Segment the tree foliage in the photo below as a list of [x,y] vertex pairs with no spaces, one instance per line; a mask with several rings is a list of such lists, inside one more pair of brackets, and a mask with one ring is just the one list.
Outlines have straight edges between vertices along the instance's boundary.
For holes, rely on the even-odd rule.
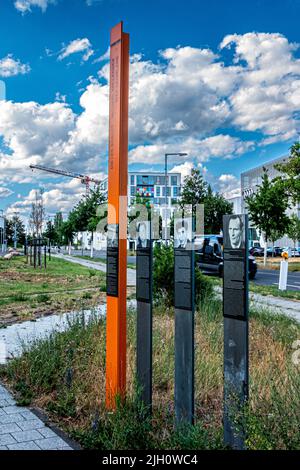
[[16,228],[17,240],[19,244],[24,245],[25,243],[25,227],[23,222],[18,216],[14,216],[10,219],[6,218],[5,220],[6,234],[8,245],[13,245],[14,241],[15,230],[15,226],[16,224]]
[[286,192],[288,196],[292,199],[293,203],[297,204],[300,200],[300,143],[296,141],[293,145],[290,150],[290,155],[288,159],[283,163],[275,165],[275,168],[283,174],[283,178],[281,177],[276,178],[277,186],[282,186]]
[[265,240],[268,241],[283,236],[287,231],[289,223],[289,219],[286,213],[287,208],[289,207],[288,196],[283,185],[279,185],[274,181],[270,180],[265,169],[262,179],[262,183],[258,187],[257,192],[246,198],[246,201],[250,218],[253,224],[263,232]]
[[204,204],[204,213],[205,233],[219,233],[222,228],[223,223],[222,222],[223,215],[232,213],[232,204],[225,199],[220,193],[214,193],[210,185],[206,182],[198,169],[192,169],[191,175],[185,178],[181,194],[180,204],[181,208],[185,205],[191,205],[194,212],[196,205]]
[[290,221],[287,233],[289,237],[293,240],[294,245],[294,249],[296,247],[296,243],[300,240],[300,221],[299,217],[295,214],[294,214],[290,217]]

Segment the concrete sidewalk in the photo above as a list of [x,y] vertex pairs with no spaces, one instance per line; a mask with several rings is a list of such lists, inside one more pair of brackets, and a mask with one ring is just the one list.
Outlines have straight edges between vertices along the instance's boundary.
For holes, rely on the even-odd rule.
[[[53,254],[52,256],[58,258],[63,259],[70,262],[84,266],[88,268],[93,269],[107,273],[106,272],[106,264],[104,263],[87,260],[72,256],[68,255],[57,254]],[[127,286],[135,286],[136,284],[136,270],[131,268],[127,268]]]
[[[271,311],[276,313],[283,314],[300,322],[300,301],[288,299],[282,298],[284,297],[264,296],[250,291],[249,293],[250,305],[251,307],[267,309]],[[216,285],[215,290],[221,298],[222,296],[222,288]]]
[[69,444],[53,430],[46,426],[42,420],[37,417],[34,413],[27,408],[17,406],[15,401],[3,385],[0,384],[0,450],[73,450]]

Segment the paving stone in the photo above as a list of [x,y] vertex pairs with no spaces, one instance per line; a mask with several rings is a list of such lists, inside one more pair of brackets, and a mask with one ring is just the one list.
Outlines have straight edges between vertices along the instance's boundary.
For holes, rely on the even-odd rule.
[[28,441],[30,442],[17,443],[10,445],[8,445],[8,449],[11,450],[29,450],[36,450],[40,451],[41,449],[32,441]]
[[22,407],[19,407],[15,405],[16,406],[12,405],[11,406],[7,406],[2,408],[6,414],[13,414],[22,413],[20,414],[27,412],[26,408]]
[[0,400],[3,400],[12,398],[10,394],[8,392],[0,391]]
[[11,423],[7,424],[1,424],[0,427],[0,435],[12,433],[16,432],[21,431],[20,427],[16,424],[14,423]]
[[11,434],[0,435],[0,446],[5,446],[11,444],[16,443],[16,441],[12,436]]
[[29,410],[24,409],[26,410],[24,411],[22,411],[21,414],[25,420],[30,420],[37,419],[36,415]]
[[5,399],[0,399],[0,407],[6,407],[14,404],[15,402],[12,398],[8,397]]
[[19,423],[25,421],[25,418],[20,414],[14,414],[8,415],[5,413],[1,414],[3,415],[0,414],[0,424],[17,423]]
[[48,438],[57,437],[57,435],[54,431],[47,427],[43,427],[43,428],[37,430],[41,433],[39,434],[42,434],[44,438]]
[[14,432],[13,435],[13,436],[17,442],[24,442],[33,441],[37,440],[41,438],[41,434],[36,430],[31,430],[27,431]]
[[[37,419],[34,419],[30,420],[25,420],[17,424],[23,431],[33,430],[38,429],[40,433],[41,431],[40,427],[41,428],[44,428],[45,426],[43,422],[41,420]],[[44,436],[47,437],[49,436]]]
[[58,437],[54,437],[52,438],[48,438],[40,440],[38,440],[34,441],[38,444],[41,449],[46,450],[60,450],[69,446],[60,438]]

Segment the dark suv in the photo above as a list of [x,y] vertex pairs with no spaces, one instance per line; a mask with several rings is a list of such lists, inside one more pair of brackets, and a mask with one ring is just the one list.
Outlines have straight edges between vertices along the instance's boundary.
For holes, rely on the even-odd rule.
[[[195,250],[196,260],[197,266],[203,271],[207,271],[217,273],[221,278],[223,275],[223,236],[219,235],[206,235],[202,237],[195,240],[195,244],[196,252]],[[249,255],[249,278],[254,280],[257,270],[257,265],[254,257]]]

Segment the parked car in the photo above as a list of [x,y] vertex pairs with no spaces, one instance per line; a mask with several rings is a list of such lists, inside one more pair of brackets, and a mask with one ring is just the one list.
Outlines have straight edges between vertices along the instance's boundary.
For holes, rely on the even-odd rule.
[[300,257],[300,247],[294,249],[292,249],[291,252],[291,257]]
[[249,250],[250,255],[255,256],[264,256],[264,248],[263,248],[259,246],[253,246],[255,247],[251,247]]
[[[223,275],[223,236],[219,235],[206,235],[200,239],[196,245],[196,262],[198,266],[201,270],[210,272],[218,274],[221,278]],[[257,270],[257,265],[254,257],[250,255],[249,258],[249,278],[254,280]]]
[[267,256],[272,256],[276,257],[277,256],[281,256],[281,254],[283,250],[281,247],[277,247],[278,246],[274,247],[271,247],[267,248]]

